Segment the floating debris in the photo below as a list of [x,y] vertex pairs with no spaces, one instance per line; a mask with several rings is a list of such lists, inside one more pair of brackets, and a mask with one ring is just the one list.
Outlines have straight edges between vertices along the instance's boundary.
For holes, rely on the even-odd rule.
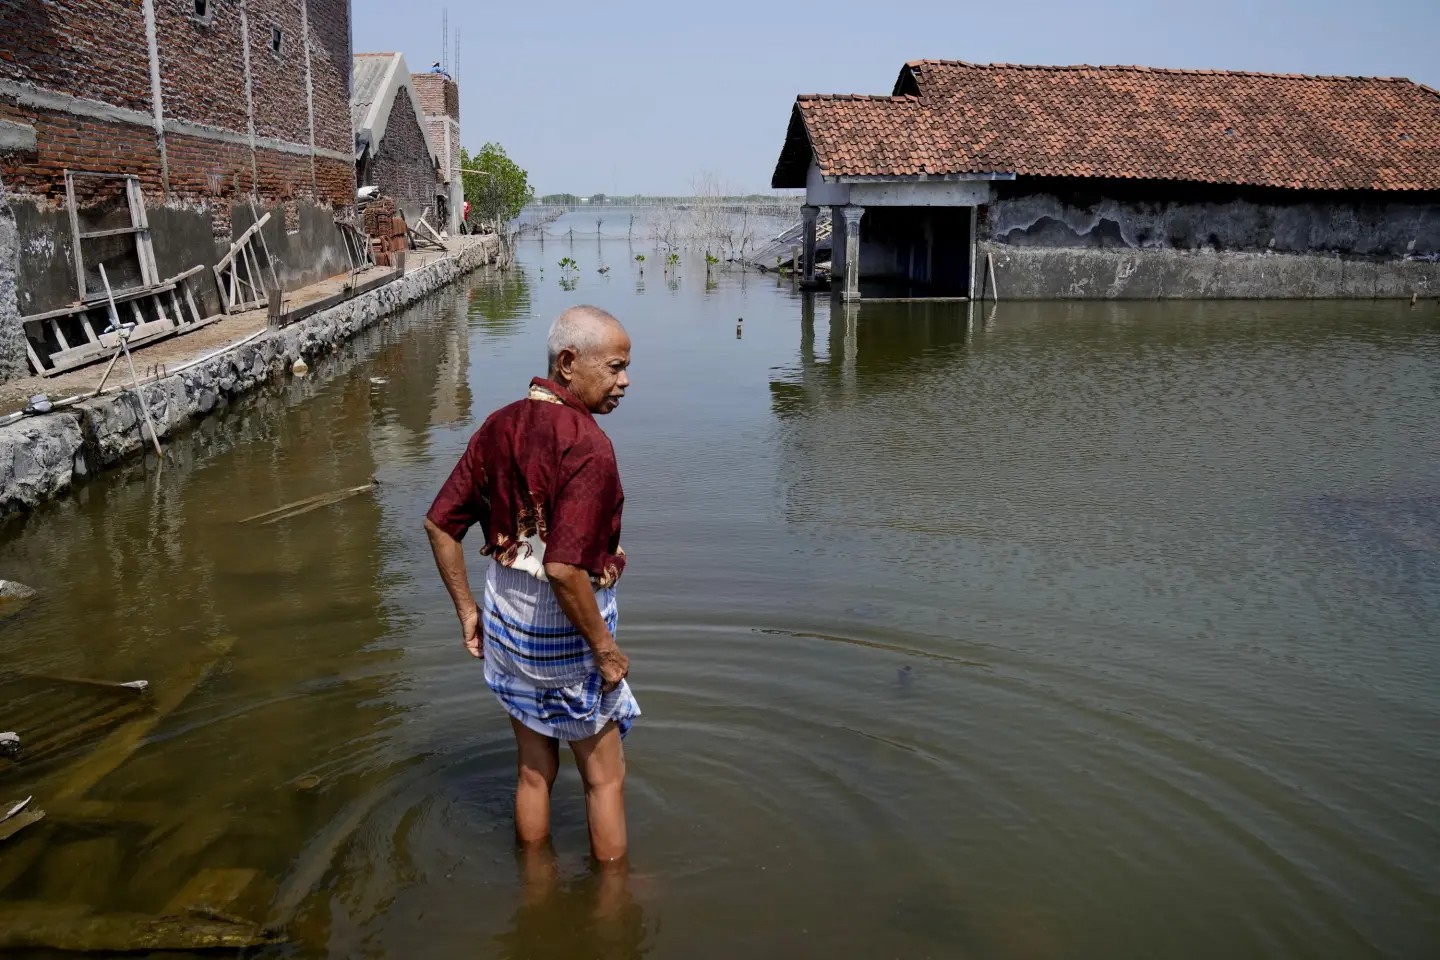
[[0,821],[1,822],[8,820],[15,816],[24,810],[33,799],[33,795],[13,805]]
[[388,378],[375,376],[370,378],[370,383],[373,385],[384,385],[388,383]]
[[296,376],[302,377],[308,374],[309,368],[308,364],[302,359],[297,359],[292,366],[292,373]]
[[256,924],[227,920],[162,917],[126,913],[92,914],[84,905],[21,903],[10,903],[0,910],[0,950],[26,949],[97,953],[129,953],[153,951],[237,950],[282,943],[281,936]]
[[150,686],[149,681],[141,679],[121,682],[102,680],[83,677],[22,671],[0,670],[0,679],[12,679],[33,682],[79,686],[111,691],[130,692],[142,694],[148,692]]
[[25,810],[10,816],[0,822],[0,842],[6,841],[25,829],[44,820],[46,815],[43,810]]
[[21,741],[17,732],[0,732],[0,757],[5,757],[11,759],[17,759],[21,751]]
[[242,519],[240,523],[248,523],[259,520],[263,526],[286,520],[341,501],[371,490],[378,486],[378,482],[373,480],[370,483],[312,496]]

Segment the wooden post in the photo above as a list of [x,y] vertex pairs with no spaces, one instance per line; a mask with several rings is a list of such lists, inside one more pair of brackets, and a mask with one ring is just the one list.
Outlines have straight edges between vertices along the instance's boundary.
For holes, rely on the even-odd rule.
[[267,311],[267,327],[272,330],[280,329],[283,325],[282,320],[283,299],[278,284],[267,285],[267,296],[268,300]]
[[993,300],[998,303],[998,289],[996,283],[993,259],[993,254],[987,251],[986,257],[988,274],[991,294]]

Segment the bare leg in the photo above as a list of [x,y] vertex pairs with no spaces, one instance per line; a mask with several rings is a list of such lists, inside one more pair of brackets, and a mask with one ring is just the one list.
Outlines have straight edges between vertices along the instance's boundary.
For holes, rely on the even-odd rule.
[[550,793],[558,771],[558,740],[538,733],[511,718],[512,727],[516,738],[518,775],[515,799],[515,818],[517,839],[523,844],[531,844],[546,840],[550,832]]
[[553,847],[548,839],[520,845],[518,854],[523,882],[523,902],[528,905],[544,903],[555,894],[559,883],[558,865]]
[[611,721],[599,734],[585,740],[570,742],[584,785],[592,854],[601,864],[623,859],[628,851],[623,789],[625,773],[625,761],[619,727]]

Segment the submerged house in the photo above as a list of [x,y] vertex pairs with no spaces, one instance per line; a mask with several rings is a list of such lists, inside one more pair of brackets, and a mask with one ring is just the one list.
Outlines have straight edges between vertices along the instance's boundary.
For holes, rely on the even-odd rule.
[[[105,284],[116,295],[121,313],[142,331],[190,325],[262,295],[261,282],[288,289],[345,271],[351,262],[337,219],[354,209],[355,169],[350,113],[351,29],[349,0],[185,0],[48,0],[0,4],[0,280],[0,381],[28,371],[53,372],[104,350]],[[210,272],[228,256],[251,282],[245,294],[219,289]],[[230,250],[244,244],[243,263]]]
[[439,176],[439,157],[428,133],[425,115],[403,56],[398,53],[362,53],[354,56],[352,118],[354,125],[357,187],[377,186],[379,193],[392,198],[410,225],[415,223],[427,212],[429,222],[437,229],[446,229],[449,203],[446,185]]
[[1440,293],[1440,92],[1407,80],[1122,67],[1047,67],[923,60],[906,63],[889,96],[811,95],[797,97],[771,186],[806,189],[805,270],[814,277],[814,223],[819,207],[833,208],[833,275],[845,296],[858,297],[863,287],[898,286],[939,294],[1014,298],[1399,297]]

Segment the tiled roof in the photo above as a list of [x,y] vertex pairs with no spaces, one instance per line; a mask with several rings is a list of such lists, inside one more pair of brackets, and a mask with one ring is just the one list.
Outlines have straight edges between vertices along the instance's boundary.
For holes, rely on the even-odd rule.
[[1135,67],[1049,67],[920,60],[905,65],[892,96],[808,95],[796,99],[789,134],[772,182],[775,187],[803,187],[811,153],[824,176],[881,176],[1010,173],[1026,176],[1155,179],[1330,190],[1440,190],[1440,92],[1399,78],[1329,77]]

